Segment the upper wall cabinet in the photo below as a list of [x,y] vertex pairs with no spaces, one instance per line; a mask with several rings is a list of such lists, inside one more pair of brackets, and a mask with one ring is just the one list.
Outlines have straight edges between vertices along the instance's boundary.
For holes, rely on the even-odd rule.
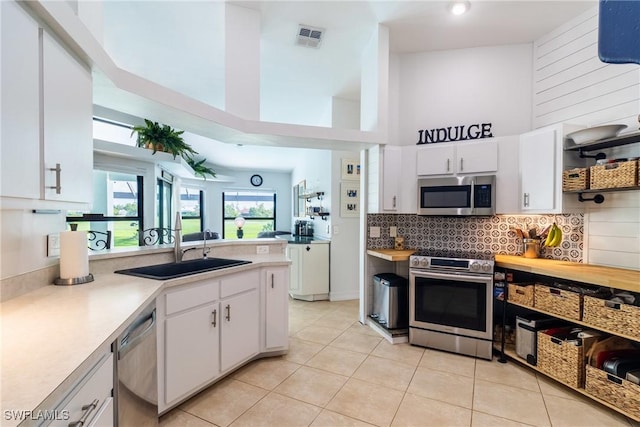
[[91,203],[92,177],[92,83],[90,70],[78,61],[17,3],[9,1],[2,3],[2,97],[1,194],[4,207],[19,206],[36,207],[40,204],[62,207],[61,202],[82,203]]
[[456,142],[425,145],[419,146],[417,152],[417,161],[416,170],[418,176],[439,175],[466,174],[477,173],[496,172],[498,167],[498,145],[496,139],[486,139],[488,140],[469,142]]
[[563,152],[563,141],[566,134],[578,129],[580,127],[560,124],[538,129],[520,136],[519,151],[520,175],[520,212],[525,213],[560,213],[578,211],[582,208],[578,203],[568,197],[563,198],[562,189],[562,171],[567,168],[576,167],[581,163],[576,155]]

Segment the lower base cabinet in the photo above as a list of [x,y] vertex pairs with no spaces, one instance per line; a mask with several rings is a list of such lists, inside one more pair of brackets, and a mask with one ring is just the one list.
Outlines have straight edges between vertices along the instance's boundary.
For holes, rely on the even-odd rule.
[[114,425],[114,407],[113,394],[114,364],[113,353],[109,352],[104,355],[70,391],[53,413],[56,419],[42,425],[57,426],[66,426],[70,425],[104,427]]
[[288,346],[288,305],[287,294],[289,268],[285,267],[251,270],[203,281],[183,285],[168,289],[157,299],[158,321],[158,411],[162,413],[175,406],[221,377],[257,356],[262,351],[286,350]]
[[287,246],[287,253],[292,262],[291,269],[289,294],[292,298],[306,301],[325,300],[329,300],[329,243],[323,243],[297,244],[291,244]]

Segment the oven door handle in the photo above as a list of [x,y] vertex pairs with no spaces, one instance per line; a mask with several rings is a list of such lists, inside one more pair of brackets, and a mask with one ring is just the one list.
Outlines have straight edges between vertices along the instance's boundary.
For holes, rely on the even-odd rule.
[[416,277],[425,278],[434,278],[450,280],[465,281],[482,282],[493,283],[492,275],[485,275],[479,276],[469,275],[465,275],[453,273],[443,273],[431,271],[428,272],[411,270],[410,273]]

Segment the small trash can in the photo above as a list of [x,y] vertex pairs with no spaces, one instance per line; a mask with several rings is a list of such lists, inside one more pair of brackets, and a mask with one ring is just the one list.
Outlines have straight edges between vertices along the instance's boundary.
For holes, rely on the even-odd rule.
[[408,327],[408,281],[407,279],[392,273],[382,273],[373,276],[373,310],[371,317],[376,320],[379,324],[389,329],[405,328]]

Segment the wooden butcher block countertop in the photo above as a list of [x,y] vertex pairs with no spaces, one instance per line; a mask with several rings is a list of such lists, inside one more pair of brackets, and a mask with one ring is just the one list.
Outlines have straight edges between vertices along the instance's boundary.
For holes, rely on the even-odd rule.
[[608,287],[635,292],[640,292],[640,270],[634,270],[595,265],[580,263],[539,258],[534,259],[508,255],[496,255],[495,259],[498,267],[508,268],[521,271],[569,280]]
[[390,261],[404,261],[408,260],[411,255],[417,251],[414,249],[406,249],[402,250],[390,249],[371,249],[367,250],[367,254],[373,256],[384,259]]

